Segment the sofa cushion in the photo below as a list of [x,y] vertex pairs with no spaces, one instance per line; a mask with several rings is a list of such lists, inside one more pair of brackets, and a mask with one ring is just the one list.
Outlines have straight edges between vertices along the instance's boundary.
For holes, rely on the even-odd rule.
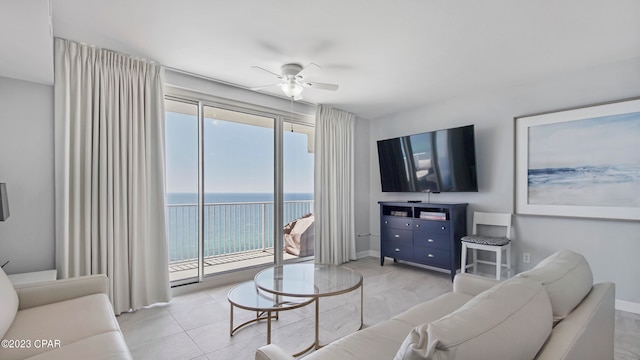
[[584,257],[577,253],[564,249],[553,254],[542,261],[535,267],[531,270],[518,274],[517,277],[525,278],[538,281],[543,285],[549,296],[553,311],[554,320],[556,323],[566,317],[583,299],[589,292],[593,285],[593,276],[589,265]]
[[[106,294],[95,294],[69,300],[31,308],[19,311],[16,315],[13,323],[7,332],[4,338],[35,341],[44,339],[51,340],[59,340],[63,347],[93,336],[109,332],[119,332],[119,327],[108,298]],[[55,349],[32,346],[27,349],[0,349],[0,358],[8,360],[22,359]]]
[[465,294],[447,293],[419,304],[391,319],[363,329],[331,343],[331,345],[305,356],[304,360],[325,359],[355,360],[362,359],[391,359],[406,336],[416,324],[436,320],[460,307],[472,298]]
[[13,322],[18,309],[18,298],[14,286],[1,268],[0,269],[0,340],[5,338],[5,334]]
[[268,344],[261,347],[256,350],[255,356],[255,360],[270,360],[274,359],[283,360],[295,360],[295,357],[287,353],[281,348],[274,344]]
[[[492,359],[533,359],[552,331],[552,313],[548,295],[540,283],[521,278],[514,278],[497,285],[480,294],[452,313],[438,320],[415,327],[406,338],[395,356],[395,360],[424,359]],[[499,339],[509,339],[504,341]]]
[[393,319],[407,323],[412,328],[421,324],[434,321],[448,314],[464,305],[474,297],[467,294],[450,292],[441,295],[431,300],[418,304],[396,316]]
[[367,359],[388,359],[392,358],[403,338],[411,330],[412,326],[403,322],[392,319],[358,331],[331,343],[331,346],[322,349],[322,353],[318,352],[312,353],[304,358],[305,360],[324,359],[354,360]]

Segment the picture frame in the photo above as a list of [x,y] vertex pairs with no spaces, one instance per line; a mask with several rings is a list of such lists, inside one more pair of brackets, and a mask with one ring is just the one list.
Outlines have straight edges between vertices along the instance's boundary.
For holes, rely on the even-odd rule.
[[625,101],[555,112],[515,118],[515,208],[517,214],[633,220],[640,220],[640,98]]

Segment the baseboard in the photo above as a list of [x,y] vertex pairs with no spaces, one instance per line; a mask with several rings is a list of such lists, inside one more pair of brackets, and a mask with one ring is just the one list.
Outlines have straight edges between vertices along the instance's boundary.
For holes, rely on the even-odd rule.
[[640,303],[636,303],[622,300],[615,299],[615,306],[616,310],[617,310],[638,314],[640,314]]
[[367,250],[365,251],[357,252],[356,255],[357,259],[361,259],[367,257],[375,257],[379,258],[380,256],[380,252],[378,251],[371,250]]

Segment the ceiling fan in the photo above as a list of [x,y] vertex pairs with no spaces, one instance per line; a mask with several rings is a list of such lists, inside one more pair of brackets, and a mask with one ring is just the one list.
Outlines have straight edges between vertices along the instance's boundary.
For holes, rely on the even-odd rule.
[[338,85],[332,84],[304,81],[304,75],[310,68],[320,68],[320,66],[314,63],[311,63],[303,67],[299,64],[293,63],[286,64],[281,67],[281,75],[258,66],[252,66],[253,69],[256,69],[273,75],[281,81],[277,83],[251,88],[251,90],[260,90],[274,86],[279,86],[286,96],[295,100],[301,100],[302,98],[301,94],[305,87],[334,91],[338,89]]

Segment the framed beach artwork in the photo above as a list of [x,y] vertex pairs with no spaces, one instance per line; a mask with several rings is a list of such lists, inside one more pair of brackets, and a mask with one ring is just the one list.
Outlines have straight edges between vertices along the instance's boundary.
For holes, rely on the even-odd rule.
[[550,113],[516,118],[515,128],[516,144],[515,188],[516,213],[523,214],[636,220],[640,220],[640,99]]

